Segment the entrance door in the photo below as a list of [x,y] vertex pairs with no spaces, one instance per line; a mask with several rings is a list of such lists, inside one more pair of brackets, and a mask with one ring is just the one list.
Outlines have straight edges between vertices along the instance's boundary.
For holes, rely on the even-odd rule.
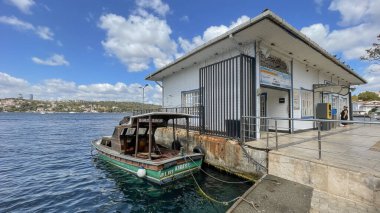
[[[267,117],[267,93],[262,93],[260,96],[260,117]],[[267,119],[261,119],[260,122],[260,131],[267,131],[268,129],[268,124]]]

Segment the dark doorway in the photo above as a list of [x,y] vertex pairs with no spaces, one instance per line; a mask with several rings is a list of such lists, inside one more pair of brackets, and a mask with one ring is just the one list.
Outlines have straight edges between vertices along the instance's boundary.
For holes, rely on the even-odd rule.
[[[260,96],[260,117],[267,117],[267,93],[262,93]],[[268,129],[268,123],[266,119],[261,119],[260,125],[260,131],[267,131]]]

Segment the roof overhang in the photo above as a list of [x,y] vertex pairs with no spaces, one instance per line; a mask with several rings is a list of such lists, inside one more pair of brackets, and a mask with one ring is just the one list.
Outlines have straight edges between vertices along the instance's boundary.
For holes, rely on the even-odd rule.
[[230,50],[239,48],[239,45],[249,44],[255,41],[262,41],[266,44],[273,45],[273,49],[278,51],[311,66],[311,68],[319,70],[327,75],[339,80],[345,84],[350,85],[366,84],[366,80],[361,77],[345,64],[340,61],[296,29],[272,12],[268,10],[258,16],[211,40],[187,53],[173,62],[151,74],[146,77],[147,80],[160,81],[165,77],[179,71],[196,64],[202,63],[207,59],[215,57],[216,54],[220,54]]

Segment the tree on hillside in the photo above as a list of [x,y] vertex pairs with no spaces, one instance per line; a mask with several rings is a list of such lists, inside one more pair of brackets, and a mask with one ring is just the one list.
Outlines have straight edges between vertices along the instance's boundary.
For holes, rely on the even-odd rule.
[[357,95],[353,95],[352,97],[352,101],[355,102],[359,100]]
[[375,92],[365,91],[367,92],[363,92],[358,95],[358,99],[364,101],[373,101],[380,100],[380,97]]
[[[366,50],[366,55],[361,57],[361,60],[374,61],[379,62],[380,60],[380,43],[373,43],[371,48],[370,48]],[[380,41],[380,33],[377,37],[377,40]]]

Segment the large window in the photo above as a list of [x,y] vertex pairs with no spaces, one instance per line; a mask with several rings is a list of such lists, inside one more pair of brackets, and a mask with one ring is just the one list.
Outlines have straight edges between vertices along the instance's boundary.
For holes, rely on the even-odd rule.
[[197,88],[196,90],[184,91],[182,93],[181,103],[182,107],[192,107],[199,106],[199,91]]
[[308,90],[302,89],[301,90],[301,116],[302,118],[307,117],[313,117],[313,92]]

